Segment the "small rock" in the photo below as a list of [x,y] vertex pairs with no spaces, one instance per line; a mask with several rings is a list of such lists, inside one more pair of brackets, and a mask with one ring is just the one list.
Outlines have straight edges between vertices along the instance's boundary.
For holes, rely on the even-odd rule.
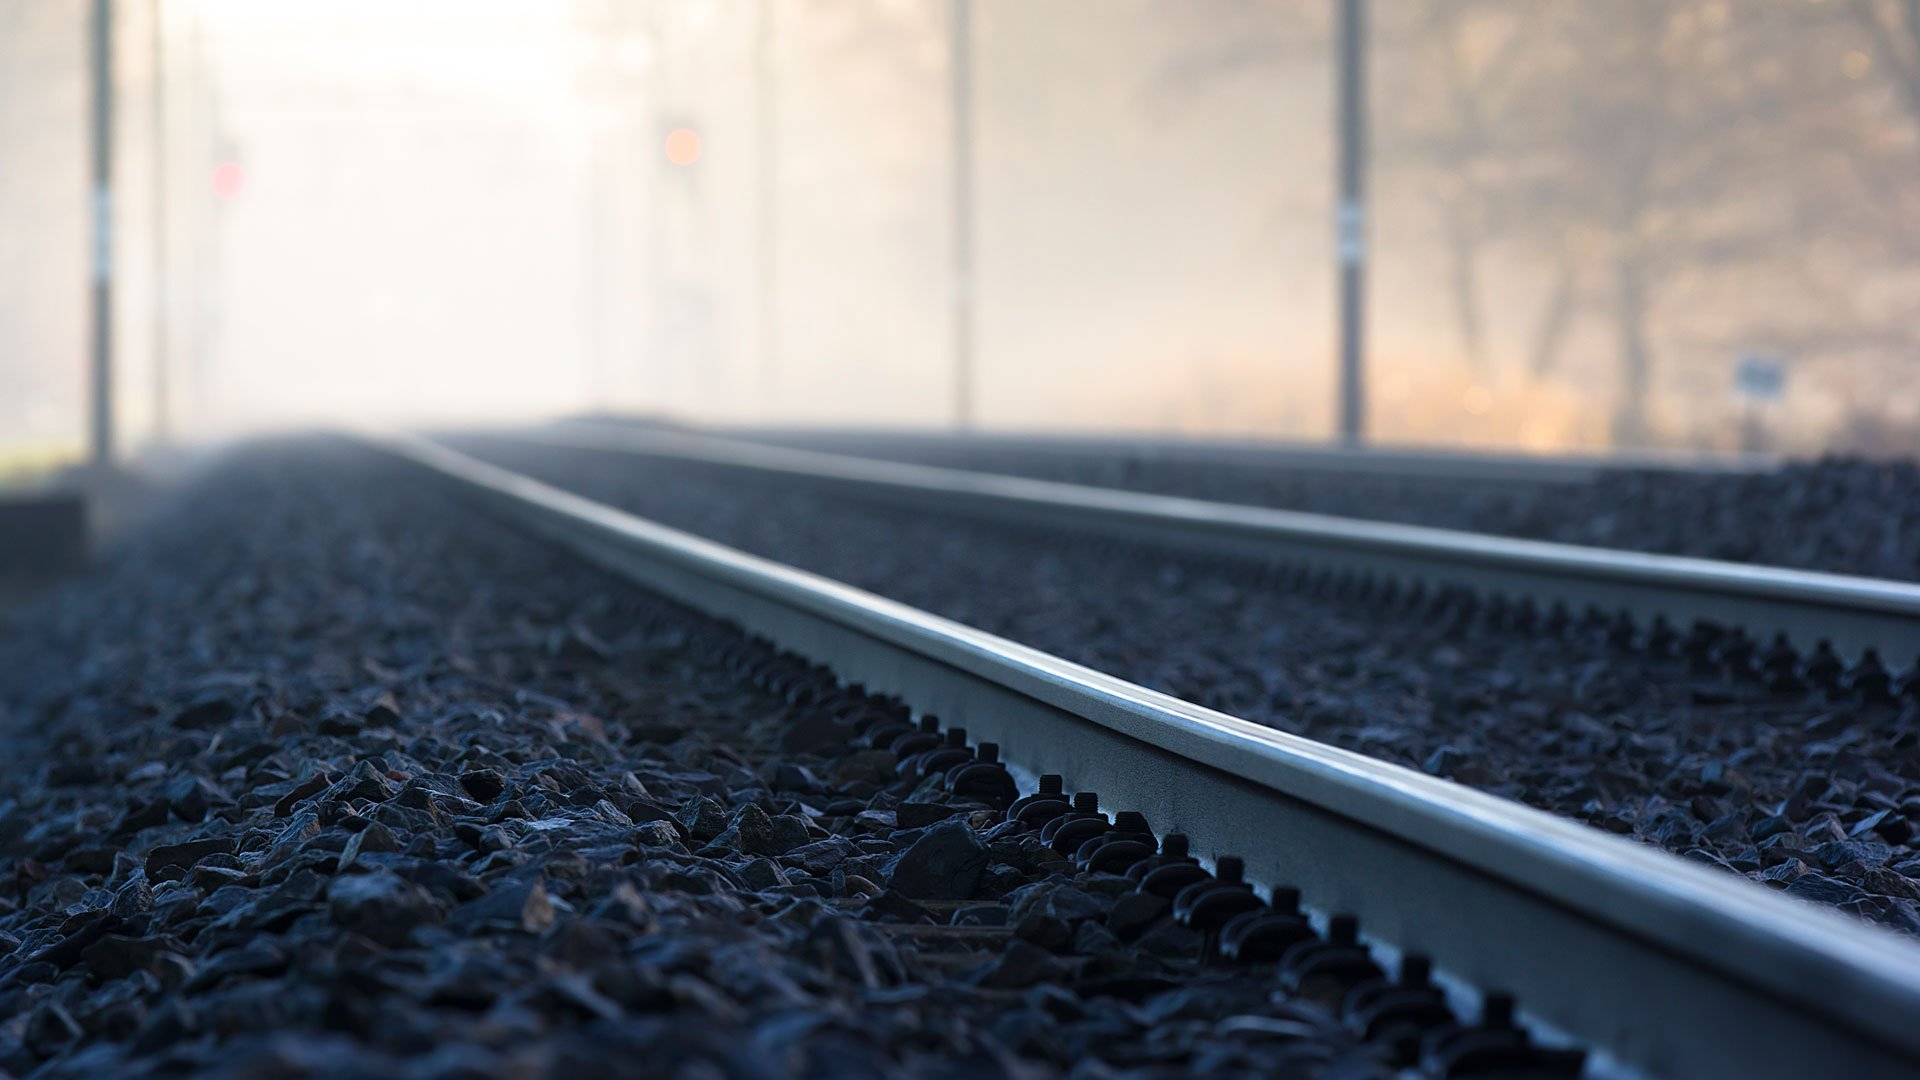
[[364,719],[357,714],[336,706],[320,716],[315,729],[319,735],[349,738],[359,734],[364,726]]
[[230,853],[235,849],[232,837],[210,837],[173,844],[159,845],[149,850],[145,871],[150,879],[155,877],[161,868],[168,866],[180,866],[183,870],[192,868],[200,859],[209,855]]
[[82,951],[82,958],[88,970],[96,979],[111,980],[124,978],[138,971],[147,969],[160,954],[171,951],[170,943],[160,938],[142,938],[108,933]]
[[574,625],[553,634],[549,641],[549,652],[556,659],[581,663],[605,661],[611,657],[611,649],[594,634],[583,626]]
[[792,848],[784,854],[784,859],[791,864],[796,864],[810,874],[818,876],[829,872],[855,853],[852,843],[843,837],[834,836]]
[[1840,904],[1850,901],[1859,895],[1859,890],[1833,878],[1816,872],[1807,872],[1786,886],[1786,892],[1799,898],[1832,904]]
[[1043,982],[1063,980],[1072,970],[1048,952],[1020,938],[1010,940],[1003,954],[977,977],[978,985],[998,989],[1019,989]]
[[197,822],[203,820],[212,806],[230,804],[232,800],[221,790],[202,777],[188,776],[179,778],[162,788],[162,796],[167,799],[173,815],[184,821]]
[[37,1055],[43,1058],[51,1057],[65,1047],[79,1040],[84,1033],[78,1022],[61,1005],[51,1002],[43,1002],[28,1014],[21,1036],[25,1044]]
[[396,699],[391,693],[382,693],[363,714],[364,723],[368,726],[383,728],[397,727],[402,719]]
[[290,959],[284,951],[264,941],[255,941],[220,953],[199,968],[186,982],[185,987],[189,992],[197,992],[215,987],[227,978],[239,976],[258,978],[272,977],[286,970]]
[[1079,924],[1074,933],[1071,948],[1074,953],[1085,956],[1100,956],[1121,952],[1123,947],[1116,935],[1107,927],[1090,920]]
[[842,874],[836,870],[835,875],[841,880],[840,895],[853,896],[877,896],[884,891],[878,884],[858,874]]
[[456,908],[448,917],[447,926],[465,933],[488,927],[518,930],[535,934],[543,933],[554,924],[555,912],[544,883],[541,879],[505,883],[481,898]]
[[184,880],[190,885],[205,892],[210,893],[224,886],[245,884],[255,876],[243,870],[231,867],[207,865],[198,865],[188,872]]
[[727,828],[711,841],[711,846],[753,855],[777,855],[786,850],[778,848],[774,841],[771,819],[762,808],[749,803],[734,814]]
[[336,879],[327,887],[326,894],[329,915],[334,923],[357,931],[376,941],[390,945],[401,944],[415,927],[435,921],[439,913],[430,895],[423,889],[390,872],[383,871],[378,873],[345,875]]
[[681,847],[680,832],[666,821],[649,821],[636,826],[632,834],[634,843],[639,846],[648,847]]
[[812,838],[806,818],[793,814],[783,814],[770,817],[770,826],[773,846],[778,850],[774,854],[784,854],[809,842]]
[[61,939],[42,948],[32,956],[32,961],[50,964],[61,970],[71,967],[80,961],[86,949],[107,935],[121,928],[124,920],[107,912],[91,911],[73,916],[60,925]]
[[892,834],[897,824],[894,812],[868,809],[859,813],[853,819],[852,824],[855,831],[876,834]]
[[142,874],[118,888],[109,909],[111,914],[122,919],[132,919],[151,910],[154,905],[153,893]]
[[923,828],[966,811],[961,808],[939,803],[913,802],[903,802],[895,809],[897,827],[904,829]]
[[932,900],[964,900],[972,897],[986,868],[988,858],[985,845],[963,819],[949,819],[931,827],[893,861],[888,884],[910,898]]
[[780,867],[770,859],[762,857],[751,860],[736,871],[743,882],[753,889],[762,890],[789,883]]
[[1061,877],[1028,886],[1008,894],[1006,898],[1012,917],[1017,920],[1029,914],[1046,915],[1068,923],[1103,917],[1112,909],[1114,902],[1112,898],[1090,893],[1065,882]]
[[731,826],[725,806],[708,796],[699,796],[691,801],[676,815],[677,819],[686,829],[693,842],[703,846],[712,842]]
[[401,850],[401,845],[390,829],[379,821],[374,821],[352,836],[341,853],[339,868],[344,870],[354,865],[363,854],[384,853],[393,853]]
[[459,784],[472,798],[483,804],[490,804],[504,792],[506,785],[506,778],[500,771],[489,768],[467,770],[459,776]]
[[1029,913],[1020,919],[1014,928],[1015,937],[1050,951],[1063,950],[1073,939],[1075,928],[1063,920],[1045,914]]
[[1813,851],[1814,856],[1822,866],[1831,869],[1856,861],[1871,866],[1883,865],[1891,856],[1893,850],[1887,845],[1874,840],[1853,839],[1849,840],[1837,840],[1821,845]]
[[1461,749],[1450,746],[1443,746],[1434,750],[1422,763],[1422,769],[1429,774],[1437,776],[1451,776],[1468,761],[1467,756]]
[[937,921],[930,911],[894,890],[888,889],[869,899],[864,911],[874,916],[901,923],[928,923]]
[[226,725],[238,714],[238,707],[232,702],[222,697],[210,697],[196,702],[176,714],[171,722],[174,727],[183,729],[204,730]]
[[854,978],[867,989],[876,989],[900,978],[900,961],[852,920],[838,915],[828,915],[816,921],[805,939],[805,950],[815,962],[846,977]]
[[274,805],[275,817],[285,817],[292,812],[293,807],[327,789],[332,782],[324,772],[317,772],[304,779],[276,801]]
[[1171,910],[1171,900],[1155,894],[1136,891],[1122,895],[1117,899],[1108,919],[1108,928],[1123,940],[1132,940]]
[[362,801],[369,802],[383,802],[393,797],[398,787],[385,775],[383,770],[370,761],[361,761],[344,777],[329,787],[329,797],[340,802]]
[[1874,867],[1867,870],[1863,877],[1863,883],[1867,889],[1879,895],[1908,900],[1920,900],[1920,885],[1902,874],[1879,867]]
[[1725,795],[1737,791],[1751,791],[1752,781],[1739,770],[1720,760],[1712,760],[1702,766],[1699,775],[1700,784],[1704,790],[1713,795]]

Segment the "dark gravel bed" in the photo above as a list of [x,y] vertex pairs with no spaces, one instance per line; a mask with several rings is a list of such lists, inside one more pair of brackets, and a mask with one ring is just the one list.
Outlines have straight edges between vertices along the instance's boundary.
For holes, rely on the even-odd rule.
[[[1256,903],[1230,880],[1167,896],[1189,870],[1170,852],[1157,878],[1119,875],[1153,849],[1135,821],[1092,812],[1045,832],[1067,805],[1032,801],[1010,822],[1011,781],[985,748],[945,750],[899,709],[497,528],[354,447],[312,443],[251,449],[174,498],[91,574],[0,619],[0,735],[9,764],[0,783],[0,1075],[487,1077],[1271,1076],[1388,1077],[1395,1055],[1500,1055],[1512,1030],[1449,1027],[1430,988],[1369,997],[1388,983],[1342,926],[1271,961],[1303,926],[1282,907],[1219,926]],[[1235,967],[1197,962],[1214,939],[1268,961]],[[1514,1075],[1562,1075],[1541,1062]]]
[[1832,905],[1913,934],[1920,929],[1920,713],[1910,701],[1827,693],[1797,674],[1769,682],[1750,673],[1739,654],[1704,663],[1671,644],[1621,647],[1618,628],[1584,625],[1519,628],[1455,604],[1414,606],[1344,599],[1285,585],[1246,567],[891,508],[751,478],[609,454],[468,441],[488,458],[676,526],[855,584],[1214,708],[1491,791],[1738,873],[1808,901]]
[[1904,580],[1920,580],[1920,465],[1844,459],[1794,463],[1772,472],[1720,473],[1641,469],[1610,470],[1589,483],[1536,484],[1294,472],[1238,465],[1194,464],[1146,454],[1121,457],[1023,451],[957,442],[946,446],[916,442],[860,444],[865,452],[899,460],[1122,489],[1569,543]]

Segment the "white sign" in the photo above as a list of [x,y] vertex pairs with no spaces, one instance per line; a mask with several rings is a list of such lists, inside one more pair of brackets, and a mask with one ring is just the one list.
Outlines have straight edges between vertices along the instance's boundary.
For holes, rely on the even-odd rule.
[[1363,261],[1365,253],[1365,210],[1361,204],[1353,200],[1342,200],[1337,209],[1336,218],[1336,247],[1340,264],[1344,266],[1358,265]]
[[1737,359],[1734,376],[1735,390],[1740,396],[1757,401],[1775,401],[1783,395],[1786,382],[1786,368],[1780,357],[1764,354],[1751,353],[1740,355]]

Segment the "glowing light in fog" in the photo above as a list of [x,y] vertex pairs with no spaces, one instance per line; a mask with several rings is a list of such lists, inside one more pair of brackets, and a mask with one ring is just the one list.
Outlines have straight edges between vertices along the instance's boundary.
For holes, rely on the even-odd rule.
[[246,178],[244,169],[238,162],[226,161],[215,166],[212,175],[212,189],[215,196],[226,201],[237,199],[244,189]]
[[687,166],[693,164],[701,157],[703,150],[702,140],[697,132],[687,128],[678,128],[666,135],[664,146],[665,153],[669,162],[677,166]]

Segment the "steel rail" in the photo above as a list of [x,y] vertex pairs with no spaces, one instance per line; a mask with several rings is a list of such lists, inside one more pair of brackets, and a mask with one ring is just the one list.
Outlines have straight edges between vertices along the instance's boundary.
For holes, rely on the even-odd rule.
[[955,512],[1048,523],[1263,559],[1294,560],[1328,568],[1548,604],[1626,612],[1643,621],[1662,616],[1682,630],[1698,620],[1747,630],[1763,642],[1778,634],[1805,651],[1825,642],[1844,658],[1855,661],[1869,649],[1896,669],[1920,657],[1920,584],[1801,570],[1554,543],[1199,500],[761,445],[701,435],[629,429],[567,428],[490,432],[487,437],[576,449],[609,451],[789,476]]
[[[1703,455],[1646,451],[1605,456],[1594,454],[1531,455],[1452,448],[1369,444],[1359,447],[1237,438],[1198,438],[1151,434],[1003,432],[930,433],[905,430],[722,426],[701,429],[744,441],[894,460],[900,453],[1010,453],[1069,460],[1120,461],[1128,460],[1289,472],[1458,482],[1486,486],[1509,484],[1551,485],[1590,482],[1611,471],[1632,470],[1740,475],[1779,467],[1780,458],[1763,454]],[[633,430],[639,425],[585,417],[577,422]]]
[[1242,853],[1255,882],[1297,886],[1316,915],[1354,913],[1373,944],[1431,954],[1440,970],[1470,986],[1516,992],[1526,1015],[1600,1052],[1605,1071],[1671,1077],[1920,1076],[1920,944],[1593,829],[1441,780],[1199,707],[916,609],[645,520],[416,437],[369,434],[368,444],[416,467],[497,517],[647,588],[826,665],[838,675],[1000,743],[1004,759],[1027,771],[1060,772],[1110,806],[1140,809],[1160,830],[1189,832],[1204,851]]

